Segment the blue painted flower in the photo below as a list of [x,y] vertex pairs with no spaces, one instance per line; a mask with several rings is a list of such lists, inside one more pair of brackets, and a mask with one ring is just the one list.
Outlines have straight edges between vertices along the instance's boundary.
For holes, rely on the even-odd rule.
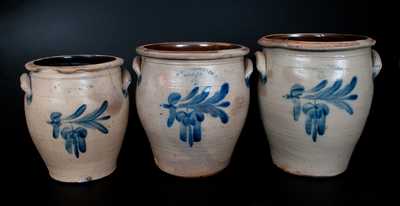
[[[336,80],[330,87],[327,87],[329,81],[325,80],[320,81],[317,85],[307,91],[301,84],[294,84],[291,88],[288,94],[283,97],[290,100],[291,100],[293,104],[292,116],[295,121],[299,120],[302,111],[306,115],[305,128],[307,135],[311,136],[313,141],[316,142],[318,135],[324,135],[326,128],[326,118],[329,113],[329,109],[328,105],[324,103],[319,103],[322,101],[333,105],[351,115],[355,112],[347,101],[353,101],[358,98],[358,94],[351,94],[357,83],[357,77],[355,76],[351,79],[350,83],[342,87],[343,80],[341,79]],[[306,100],[309,101],[303,105],[301,103]]]
[[[86,104],[81,105],[75,112],[68,116],[62,119],[62,114],[59,112],[52,112],[50,115],[50,119],[47,123],[52,125],[53,129],[52,136],[56,139],[61,135],[65,142],[65,147],[66,151],[70,154],[74,154],[76,158],[79,158],[79,153],[86,153],[86,144],[87,130],[84,128],[90,128],[98,130],[102,133],[107,134],[109,130],[103,125],[99,121],[111,119],[109,115],[101,116],[106,110],[108,106],[108,102],[104,101],[100,107],[92,112],[82,116],[86,109]],[[66,126],[61,129],[62,124],[66,124]],[[73,125],[77,125],[79,126],[73,129]]]
[[307,134],[312,136],[312,139],[315,143],[317,139],[317,135],[324,135],[326,127],[326,117],[329,113],[329,108],[326,104],[320,103],[312,104],[314,103],[307,103],[303,105],[303,111],[307,116],[305,123],[305,127],[306,131]]
[[53,112],[52,114],[51,112],[49,124],[51,124],[53,127],[53,138],[57,139],[59,135],[60,131],[61,122],[61,118],[62,114],[58,112]]
[[65,141],[65,147],[66,151],[70,154],[74,154],[78,159],[79,157],[79,153],[85,153],[86,151],[86,143],[85,139],[87,135],[87,131],[85,128],[79,127],[78,127],[74,129],[71,127],[66,126],[68,127],[64,127],[61,131],[61,135],[62,137]]
[[213,96],[207,98],[210,93],[211,87],[206,87],[199,93],[199,87],[195,87],[183,98],[179,93],[173,92],[168,96],[167,103],[161,105],[161,107],[169,110],[169,113],[167,121],[167,127],[172,127],[175,120],[180,123],[180,133],[179,137],[181,141],[188,142],[189,146],[192,147],[194,142],[198,142],[201,141],[202,133],[201,123],[205,120],[205,114],[209,114],[215,118],[219,118],[224,125],[229,121],[229,117],[223,109],[230,106],[230,101],[223,101],[229,91],[229,84],[224,82],[219,91],[215,92]]

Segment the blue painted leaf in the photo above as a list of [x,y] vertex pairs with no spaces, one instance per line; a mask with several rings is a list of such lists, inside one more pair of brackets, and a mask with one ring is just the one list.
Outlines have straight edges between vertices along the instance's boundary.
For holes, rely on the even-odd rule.
[[327,99],[335,92],[341,87],[342,83],[342,79],[337,79],[339,80],[336,80],[332,86],[327,88],[327,89],[322,90],[318,95],[317,93],[317,97],[320,99],[325,99],[325,98]]
[[72,138],[69,138],[65,140],[65,150],[70,154],[72,154],[73,150],[73,142]]
[[50,118],[53,122],[53,120],[60,120],[60,119],[62,115],[60,112],[53,112],[50,114]]
[[229,84],[227,83],[223,83],[225,84],[221,85],[220,90],[214,93],[215,94],[204,102],[206,104],[213,104],[217,103],[225,98],[229,91]]
[[72,134],[73,131],[71,127],[67,126],[68,127],[64,127],[61,131],[61,135],[65,141],[66,140],[69,139],[71,134]]
[[87,134],[87,130],[85,128],[79,127],[74,130],[74,131],[78,136],[80,138],[86,138]]
[[175,109],[177,108],[173,105],[169,104],[161,104],[161,108],[162,107],[166,109],[175,108]]
[[229,120],[229,118],[227,114],[221,109],[217,108],[218,115],[222,123],[226,124]]
[[57,139],[59,136],[60,131],[60,127],[57,125],[53,125],[53,138]]
[[204,105],[200,107],[195,107],[198,108],[198,112],[199,111],[210,114],[211,116],[215,118],[215,117],[219,117],[222,123],[226,124],[229,120],[229,118],[228,116],[223,110],[216,107],[212,105]]
[[86,104],[82,104],[76,111],[67,117],[66,116],[65,120],[69,120],[74,119],[82,115],[86,109],[87,105],[86,107]]
[[96,129],[104,134],[107,134],[108,133],[108,129],[101,124],[95,121],[86,121],[82,122],[75,122],[78,124],[88,128],[92,128]]
[[323,103],[319,103],[318,105],[317,103],[317,106],[322,113],[322,114],[327,115],[329,114],[329,109],[328,105],[327,105]]
[[73,133],[74,137],[72,138],[74,150],[74,155],[75,153],[76,158],[79,158],[79,154],[78,141],[78,137],[77,139]]
[[358,77],[354,76],[349,84],[348,84],[333,95],[333,98],[339,98],[344,96],[350,93],[355,87],[357,83],[357,78]]
[[171,93],[168,97],[168,103],[172,105],[176,104],[180,99],[181,97],[182,96],[178,93],[175,92]]
[[173,124],[176,117],[176,110],[171,108],[170,110],[169,108],[169,115],[167,121],[167,125],[168,127],[172,127]]
[[100,115],[104,113],[108,106],[108,101],[104,101],[100,107],[96,110],[95,110],[92,112],[83,117],[76,121],[80,122],[91,121],[97,119]]
[[199,87],[197,86],[195,87],[194,87],[188,95],[181,100],[184,101],[185,101],[190,99],[195,96],[198,92],[199,91]]
[[314,87],[307,91],[307,92],[314,93],[319,91],[324,88],[325,88],[326,84],[327,86],[328,81],[326,80],[322,80],[321,82]]
[[298,121],[299,118],[301,113],[301,104],[299,99],[294,99],[296,98],[292,99],[293,105],[294,103],[293,110],[293,117],[295,121]]
[[111,118],[111,116],[109,115],[105,116],[104,116],[97,119],[98,120],[107,120]]
[[186,135],[187,130],[186,126],[183,124],[181,124],[180,127],[180,137],[181,141],[186,142],[187,140],[187,133]]
[[350,101],[355,100],[359,97],[358,96],[357,94],[354,94],[350,95],[346,97],[340,98],[340,100],[352,100]]
[[187,126],[191,125],[191,121],[190,117],[186,116],[185,115],[185,119],[184,117],[182,123],[186,126]]
[[197,121],[201,122],[204,121],[205,117],[203,113],[200,112],[196,112]]
[[307,103],[303,105],[303,111],[306,115],[311,109],[314,109],[314,105],[311,103]]
[[217,106],[222,107],[229,107],[230,106],[230,102],[228,101],[224,101],[226,102],[223,102],[217,105]]
[[194,140],[193,135],[193,130],[191,126],[189,126],[188,129],[188,142],[190,147],[194,146],[193,145]]
[[84,138],[79,138],[78,141],[78,146],[79,150],[81,153],[85,153],[86,151],[86,143]]
[[350,105],[343,101],[331,101],[332,105],[333,104],[340,109],[344,110],[351,115],[353,114],[353,110]]
[[177,121],[182,122],[185,117],[186,117],[186,113],[182,111],[178,111],[180,112],[177,112],[176,117]]
[[206,87],[201,93],[192,98],[193,99],[184,105],[193,105],[198,104],[205,100],[208,97],[210,90],[211,87]]
[[317,128],[318,120],[316,119],[312,119],[312,138],[313,142],[316,142],[317,138],[317,131],[318,133]]
[[311,135],[312,125],[312,120],[310,116],[308,114],[306,120],[305,125],[305,129],[307,134],[310,135]]
[[196,123],[193,128],[193,138],[194,142],[200,142],[201,140],[201,126],[200,122],[196,122]]
[[292,96],[297,97],[303,94],[304,90],[305,90],[303,86],[299,84],[295,84],[291,87],[290,94]]
[[318,120],[317,125],[318,123],[318,134],[320,135],[324,135],[326,127],[325,128],[326,117],[325,115],[321,115],[323,116],[319,119]]

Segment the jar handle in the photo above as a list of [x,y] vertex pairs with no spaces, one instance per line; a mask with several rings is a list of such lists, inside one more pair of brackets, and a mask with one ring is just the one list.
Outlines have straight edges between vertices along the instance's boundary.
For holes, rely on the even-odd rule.
[[267,75],[266,58],[262,51],[257,51],[256,53],[255,51],[256,61],[256,67],[258,71],[260,74],[260,80],[262,84],[266,84],[267,80]]
[[128,90],[129,86],[130,85],[132,80],[130,72],[129,73],[128,69],[122,69],[122,92],[125,97],[127,97],[129,94]]
[[137,78],[137,85],[139,85],[141,81],[141,58],[140,56],[136,56],[133,61],[132,66]]
[[375,78],[380,72],[382,68],[382,62],[380,56],[376,50],[372,49],[372,56],[373,72],[373,78]]
[[23,73],[20,77],[20,85],[21,89],[25,92],[26,103],[27,101],[28,105],[32,102],[32,95],[31,80],[30,75],[27,73]]
[[250,88],[250,81],[251,75],[253,72],[253,64],[251,60],[252,59],[246,58],[245,59],[245,83],[248,88]]

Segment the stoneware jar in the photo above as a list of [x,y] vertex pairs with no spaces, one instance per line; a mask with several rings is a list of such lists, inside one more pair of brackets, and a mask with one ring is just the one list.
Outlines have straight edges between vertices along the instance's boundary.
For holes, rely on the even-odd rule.
[[249,99],[249,79],[252,72],[252,64],[250,60],[243,57],[249,52],[248,48],[239,45],[226,43],[192,42],[182,42],[180,43],[159,43],[141,46],[137,48],[137,53],[141,55],[134,58],[133,67],[138,77],[138,82],[136,90],[136,103],[139,116],[150,142],[156,163],[160,169],[173,175],[185,177],[193,177],[208,176],[218,172],[225,168],[228,164],[235,145],[245,121],[248,109]]
[[129,100],[127,90],[131,80],[128,70],[120,70],[123,60],[117,57],[101,55],[77,55],[75,56],[60,56],[43,58],[29,62],[24,66],[31,72],[22,74],[20,79],[21,87],[25,92],[25,112],[27,123],[32,139],[45,163],[52,178],[64,182],[84,182],[105,177],[114,171],[116,167],[116,162],[121,146],[127,123],[129,107]]
[[362,132],[369,113],[373,92],[373,80],[378,74],[382,66],[378,53],[370,48],[376,43],[373,39],[365,36],[334,34],[315,34],[280,34],[264,36],[257,42],[264,47],[263,52],[256,52],[257,68],[261,75],[258,91],[259,101],[264,125],[270,145],[273,163],[285,171],[296,175],[315,176],[334,176],[345,171],[354,148]]

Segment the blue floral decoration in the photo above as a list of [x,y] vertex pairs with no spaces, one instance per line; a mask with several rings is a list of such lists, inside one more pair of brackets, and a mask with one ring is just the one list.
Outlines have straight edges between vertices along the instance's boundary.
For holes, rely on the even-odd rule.
[[189,92],[189,94],[182,98],[181,94],[173,91],[168,97],[168,103],[161,104],[161,107],[169,110],[169,115],[167,121],[167,127],[172,127],[176,119],[180,124],[180,133],[179,137],[181,141],[188,142],[189,146],[192,147],[194,142],[200,142],[202,137],[202,129],[201,124],[205,119],[205,114],[208,114],[215,118],[219,118],[222,123],[225,124],[229,122],[229,115],[222,109],[230,106],[230,101],[223,101],[229,91],[229,84],[225,82],[215,94],[208,98],[211,88],[210,86],[205,87],[200,93],[198,85]]
[[[343,82],[342,78],[337,80],[328,88],[328,80],[323,80],[311,89],[307,90],[301,84],[295,84],[291,87],[290,91],[284,98],[291,100],[294,106],[292,112],[293,120],[298,121],[302,112],[306,115],[305,126],[306,133],[311,136],[313,141],[316,142],[318,135],[324,135],[326,128],[326,119],[330,111],[329,107],[326,103],[333,105],[351,115],[354,113],[354,112],[348,101],[353,101],[358,98],[358,94],[351,94],[357,83],[357,77],[355,76],[351,79],[350,83],[342,87]],[[305,100],[307,102],[302,105]]]
[[65,143],[65,150],[70,154],[74,154],[76,158],[79,158],[80,153],[86,153],[86,142],[87,132],[86,128],[96,129],[97,130],[104,134],[108,134],[108,129],[98,121],[109,120],[111,115],[101,116],[106,110],[108,106],[108,102],[104,101],[100,107],[92,112],[82,116],[86,109],[88,105],[83,104],[76,109],[76,111],[70,115],[62,119],[62,114],[59,112],[52,112],[50,115],[50,121],[47,123],[52,125],[53,129],[52,135],[54,139],[58,139],[60,135],[64,139]]

